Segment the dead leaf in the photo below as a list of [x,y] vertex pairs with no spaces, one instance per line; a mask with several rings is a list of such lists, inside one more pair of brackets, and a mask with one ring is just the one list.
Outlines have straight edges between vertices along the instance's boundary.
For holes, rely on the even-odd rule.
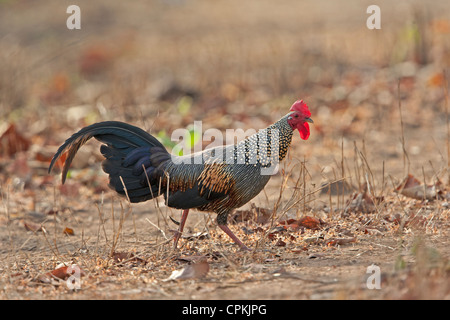
[[59,214],[59,210],[57,209],[52,208],[52,209],[49,210],[45,213],[48,215],[55,215]]
[[374,235],[382,235],[380,236],[384,235],[384,233],[376,227],[365,227],[361,230],[363,230],[365,234]]
[[105,46],[101,45],[95,45],[87,48],[81,55],[79,65],[80,73],[85,76],[92,76],[106,71],[111,64],[113,56],[110,49]]
[[351,243],[356,242],[356,238],[354,237],[352,238],[335,238],[329,239],[326,243],[327,246],[331,246],[344,245]]
[[401,182],[399,186],[396,187],[396,191],[400,191],[399,192],[403,189],[411,188],[413,187],[420,186],[421,184],[421,182],[412,175],[411,174],[407,174],[409,175]]
[[21,134],[17,130],[16,126],[13,124],[6,124],[6,123],[2,126],[0,126],[0,149],[1,151],[0,156],[11,157],[16,153],[20,151],[25,151],[29,149],[31,142]]
[[291,252],[296,253],[302,253],[306,251],[308,251],[308,247],[306,246],[304,246],[296,249],[292,249]]
[[269,232],[268,237],[270,240],[275,240],[277,237],[275,233],[270,233]]
[[281,225],[290,225],[297,222],[297,220],[293,219],[289,219],[287,220],[279,221],[278,224]]
[[37,223],[35,223],[31,221],[24,220],[22,221],[24,226],[27,231],[37,232],[39,231],[43,231],[42,229],[42,225]]
[[62,72],[58,72],[53,75],[50,79],[45,92],[42,93],[40,97],[43,102],[53,105],[61,103],[67,100],[68,94],[71,86],[69,77],[66,73]]
[[408,176],[396,187],[394,191],[410,198],[421,200],[427,199],[428,200],[433,200],[437,197],[440,192],[437,188],[437,184],[431,186],[422,184],[421,182],[412,175],[408,173]]
[[64,264],[61,266],[57,266],[57,268],[49,272],[42,274],[40,274],[37,278],[40,282],[56,284],[59,283],[54,281],[56,280],[66,280],[71,276],[78,272],[80,276],[84,276],[85,274],[84,270],[78,265],[76,264],[70,264],[64,265]]
[[309,216],[305,216],[297,220],[293,219],[290,219],[283,221],[278,222],[284,229],[292,231],[298,231],[301,227],[313,230],[316,230],[320,228],[320,225],[324,223],[323,221],[314,217]]
[[433,21],[431,26],[433,31],[439,34],[449,34],[450,32],[450,24],[449,20],[443,19],[436,19]]
[[198,261],[189,265],[182,269],[173,271],[170,277],[166,279],[162,280],[165,281],[176,280],[197,279],[205,277],[206,275],[209,271],[209,263],[208,263],[206,258],[203,258]]
[[300,227],[296,222],[291,224],[286,225],[282,226],[287,230],[292,231],[294,231],[294,232],[299,230]]
[[279,230],[277,230],[274,232],[272,233],[277,233],[285,230],[294,231],[298,231],[299,227],[297,220],[293,219],[286,219],[288,220],[279,221],[278,224],[282,227],[278,227],[283,229]]
[[72,236],[74,235],[74,232],[72,228],[70,228],[66,227],[63,231],[63,233],[67,235]]
[[437,194],[435,186],[418,186],[410,188],[404,189],[403,189],[401,193],[402,194],[406,196],[414,199],[421,200],[425,199],[430,200],[436,199]]
[[50,273],[52,276],[62,280],[66,280],[71,274],[68,273],[68,266],[65,266],[58,268],[50,272]]
[[315,230],[319,229],[320,225],[322,224],[321,220],[314,217],[309,216],[305,216],[296,221],[299,226],[302,226],[308,229]]
[[444,73],[440,72],[438,73],[436,73],[429,77],[427,81],[427,85],[433,87],[442,87],[445,83],[445,78]]

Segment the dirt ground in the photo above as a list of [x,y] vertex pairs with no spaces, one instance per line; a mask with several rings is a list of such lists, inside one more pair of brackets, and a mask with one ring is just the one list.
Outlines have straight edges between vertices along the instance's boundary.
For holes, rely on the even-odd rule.
[[[268,1],[180,1],[81,2],[81,30],[67,30],[67,4],[57,1],[0,1],[0,299],[385,299],[449,299],[450,142],[448,88],[450,69],[450,3],[436,0],[429,6],[419,1],[381,2],[381,30],[369,30],[366,26],[368,1],[283,1],[276,4]],[[178,251],[173,249],[172,236],[181,212],[165,206],[162,199],[132,205],[107,188],[107,176],[101,170],[99,143],[93,140],[79,150],[65,185],[61,184],[60,167],[48,175],[48,163],[60,144],[79,128],[103,120],[122,120],[148,130],[170,148],[170,133],[177,128],[188,128],[197,120],[203,122],[203,129],[262,129],[286,114],[292,102],[300,98],[308,102],[314,122],[310,139],[304,141],[295,133],[288,157],[260,195],[234,213],[229,219],[230,227],[252,251],[241,252],[215,224],[215,214],[191,211]],[[177,280],[173,272],[184,270]]]

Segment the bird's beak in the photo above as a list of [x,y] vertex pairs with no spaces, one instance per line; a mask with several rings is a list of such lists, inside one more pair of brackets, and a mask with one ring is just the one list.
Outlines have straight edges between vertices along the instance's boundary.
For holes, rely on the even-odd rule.
[[314,123],[314,121],[310,118],[305,118],[305,122]]

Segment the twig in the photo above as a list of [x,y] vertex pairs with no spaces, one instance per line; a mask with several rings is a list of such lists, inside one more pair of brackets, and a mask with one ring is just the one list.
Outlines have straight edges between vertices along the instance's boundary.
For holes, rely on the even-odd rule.
[[[401,142],[403,153],[403,157],[404,169],[407,168],[407,171],[406,173],[404,172],[405,177],[410,171],[410,162],[409,157],[406,150],[405,140],[404,133],[404,127],[402,115],[401,101],[400,92],[400,80],[398,80],[398,87],[397,85],[398,93],[398,106],[400,118],[401,132]],[[406,159],[407,161],[407,167],[406,166]]]
[[146,217],[146,221],[150,223],[153,226],[160,231],[166,240],[171,240],[171,238],[168,238],[165,233],[164,230],[163,230],[152,222],[147,218]]

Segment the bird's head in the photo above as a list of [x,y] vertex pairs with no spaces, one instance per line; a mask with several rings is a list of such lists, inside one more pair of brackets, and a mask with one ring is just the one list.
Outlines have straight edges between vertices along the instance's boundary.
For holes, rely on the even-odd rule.
[[297,129],[299,131],[300,135],[303,140],[307,140],[310,134],[309,123],[313,123],[313,120],[309,117],[311,117],[311,113],[308,108],[308,107],[302,100],[298,100],[292,105],[290,109],[291,113],[288,116],[287,121],[293,130]]

